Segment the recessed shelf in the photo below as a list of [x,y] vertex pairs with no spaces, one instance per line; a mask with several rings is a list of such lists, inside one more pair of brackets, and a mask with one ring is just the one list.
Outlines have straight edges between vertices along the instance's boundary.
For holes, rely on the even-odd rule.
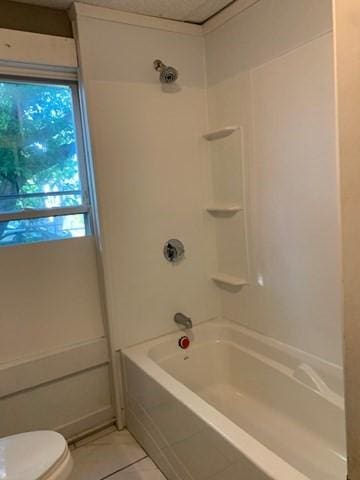
[[214,205],[214,206],[207,207],[206,210],[210,213],[215,215],[219,214],[228,215],[232,215],[243,209],[244,208],[239,205],[231,205],[223,206],[217,205],[219,206]]
[[214,275],[213,274],[212,278],[214,282],[225,285],[235,287],[239,287],[243,286],[247,284],[247,281],[239,277],[234,276],[222,273],[218,273]]
[[217,139],[224,138],[230,135],[234,132],[239,129],[239,126],[228,126],[217,130],[211,131],[203,135],[203,137],[209,141],[215,140]]

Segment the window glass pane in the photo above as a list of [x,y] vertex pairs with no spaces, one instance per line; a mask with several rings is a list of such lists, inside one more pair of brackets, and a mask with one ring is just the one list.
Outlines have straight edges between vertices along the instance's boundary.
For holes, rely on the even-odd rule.
[[85,215],[81,214],[72,215],[20,220],[14,220],[6,222],[0,222],[0,246],[12,245],[24,243],[32,243],[42,241],[46,241],[57,240],[74,237],[81,237],[86,235]]
[[[50,208],[82,204],[80,175],[76,142],[76,136],[71,87],[64,85],[55,85],[39,83],[18,83],[10,81],[0,81],[0,213],[21,210],[27,208]],[[39,193],[48,194],[42,199],[39,195],[31,196]],[[54,192],[62,192],[61,195],[51,196]],[[63,192],[69,192],[68,196]]]

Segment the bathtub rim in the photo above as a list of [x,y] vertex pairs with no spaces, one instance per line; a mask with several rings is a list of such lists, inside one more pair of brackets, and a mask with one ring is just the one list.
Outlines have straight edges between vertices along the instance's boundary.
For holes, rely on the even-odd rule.
[[[169,374],[148,355],[150,349],[162,343],[166,340],[176,340],[181,332],[177,331],[122,350],[121,355],[135,364],[151,378],[158,383],[169,393],[180,401],[193,413],[214,429],[217,433],[238,450],[261,471],[273,480],[312,480],[291,465],[216,409],[187,387]],[[228,320],[214,319],[200,324],[193,328],[195,331],[209,324],[218,327],[225,326],[237,329],[256,338],[261,337],[266,337]],[[289,347],[273,339],[268,339],[274,347],[292,351],[298,355],[309,357],[333,367],[340,368],[336,365],[319,359],[293,347]],[[126,379],[126,367],[125,372]]]

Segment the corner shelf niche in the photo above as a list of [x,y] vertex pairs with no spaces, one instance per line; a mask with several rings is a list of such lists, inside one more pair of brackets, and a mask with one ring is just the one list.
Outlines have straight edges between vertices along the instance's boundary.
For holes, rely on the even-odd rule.
[[218,273],[212,276],[212,280],[216,283],[232,287],[241,287],[247,284],[246,280],[239,277],[234,276],[222,273]]
[[217,130],[211,131],[207,133],[206,132],[203,136],[206,140],[211,141],[219,139],[224,138],[230,135],[240,128],[241,127],[234,125],[236,126],[227,126]]
[[212,197],[205,209],[214,219],[214,226],[216,237],[216,242],[218,266],[218,272],[211,275],[212,281],[219,287],[238,294],[242,287],[248,284],[250,274],[247,224],[245,172],[245,160],[243,128],[238,125],[231,125],[203,134],[203,138],[209,142],[208,149],[211,163],[212,175]]

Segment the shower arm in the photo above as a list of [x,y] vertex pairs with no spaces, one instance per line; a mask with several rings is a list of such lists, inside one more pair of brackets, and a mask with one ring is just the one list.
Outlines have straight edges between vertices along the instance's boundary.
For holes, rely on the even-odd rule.
[[153,62],[154,68],[157,72],[158,71],[165,67],[165,64],[160,60],[158,59]]

